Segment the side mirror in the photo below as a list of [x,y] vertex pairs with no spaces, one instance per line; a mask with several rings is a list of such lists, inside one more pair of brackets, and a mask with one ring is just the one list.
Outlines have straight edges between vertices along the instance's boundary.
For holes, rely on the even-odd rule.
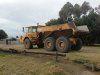
[[17,35],[16,38],[19,38]]
[[24,26],[22,31],[25,32],[24,30]]

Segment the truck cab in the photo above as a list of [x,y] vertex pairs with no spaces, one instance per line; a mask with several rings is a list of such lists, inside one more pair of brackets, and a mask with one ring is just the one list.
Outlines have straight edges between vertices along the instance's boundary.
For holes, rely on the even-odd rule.
[[26,32],[25,37],[32,38],[34,37],[35,39],[37,36],[37,26],[28,26],[30,27],[25,27],[26,31],[25,34]]
[[37,31],[38,27],[39,26],[30,26],[28,27],[24,27],[23,29],[24,35],[19,38],[19,41],[24,44],[24,45],[26,49],[30,49],[34,46],[32,45],[37,45],[39,48],[43,46],[42,37],[41,38],[41,33]]

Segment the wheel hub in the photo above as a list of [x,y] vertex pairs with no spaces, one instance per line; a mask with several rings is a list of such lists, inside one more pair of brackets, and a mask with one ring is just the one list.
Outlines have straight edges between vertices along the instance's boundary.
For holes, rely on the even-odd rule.
[[47,41],[47,48],[50,48],[52,45],[50,41]]
[[59,41],[58,46],[62,49],[66,48],[65,47],[65,43],[63,41]]

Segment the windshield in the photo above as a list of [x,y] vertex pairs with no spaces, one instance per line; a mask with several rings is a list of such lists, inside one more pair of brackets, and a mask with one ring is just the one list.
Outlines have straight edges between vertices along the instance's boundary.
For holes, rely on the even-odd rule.
[[36,28],[31,27],[29,28],[28,29],[28,33],[36,32]]

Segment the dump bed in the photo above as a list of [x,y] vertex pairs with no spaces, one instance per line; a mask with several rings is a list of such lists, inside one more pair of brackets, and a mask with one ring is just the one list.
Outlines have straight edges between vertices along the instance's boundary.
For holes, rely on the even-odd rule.
[[44,26],[40,27],[42,26],[38,27],[37,31],[40,32],[41,32],[54,31],[59,30],[72,29],[76,28],[75,27],[74,23],[73,25],[69,24],[65,23],[67,24],[56,25],[50,26],[46,26],[42,27]]

